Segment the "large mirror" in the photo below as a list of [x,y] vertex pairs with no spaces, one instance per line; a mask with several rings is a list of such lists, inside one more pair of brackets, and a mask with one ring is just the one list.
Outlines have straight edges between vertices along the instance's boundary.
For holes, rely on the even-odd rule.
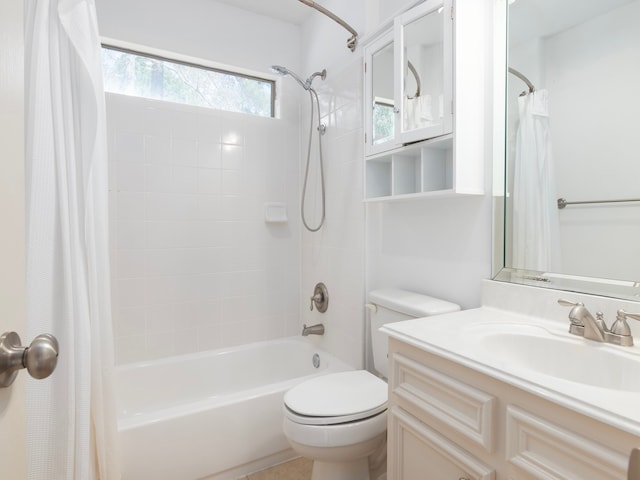
[[444,118],[444,84],[443,72],[445,68],[444,47],[443,9],[439,8],[404,25],[402,31],[404,52],[402,70],[402,85],[401,89],[403,106],[402,132],[409,131],[441,124]]
[[509,0],[506,106],[505,188],[504,205],[496,210],[504,226],[503,251],[498,255],[504,268],[497,274],[496,279],[539,286],[640,300],[640,139],[640,0],[611,0],[592,2],[581,0]]

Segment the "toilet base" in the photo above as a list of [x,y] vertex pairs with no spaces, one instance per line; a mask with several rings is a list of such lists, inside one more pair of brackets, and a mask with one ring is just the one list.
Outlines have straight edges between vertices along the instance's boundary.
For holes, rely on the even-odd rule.
[[315,448],[299,444],[289,439],[290,443],[295,451],[305,457],[313,460],[312,475],[311,480],[381,480],[386,478],[386,449],[387,445],[386,438],[386,432],[369,440],[355,445],[336,447]]
[[368,457],[364,457],[350,462],[331,462],[316,460],[313,463],[312,475],[311,480],[370,480]]
[[386,473],[386,411],[379,414],[360,421],[334,425],[313,425],[299,424],[285,417],[283,425],[283,431],[294,451],[303,457],[313,460],[312,475],[312,480],[379,480],[381,473]]

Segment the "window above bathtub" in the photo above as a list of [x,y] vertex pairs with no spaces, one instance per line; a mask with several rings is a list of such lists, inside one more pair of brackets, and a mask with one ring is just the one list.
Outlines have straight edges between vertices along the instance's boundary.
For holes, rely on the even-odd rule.
[[275,109],[275,81],[253,75],[200,64],[182,59],[172,58],[103,43],[102,50],[102,60],[105,91],[115,93],[221,110],[273,118]]

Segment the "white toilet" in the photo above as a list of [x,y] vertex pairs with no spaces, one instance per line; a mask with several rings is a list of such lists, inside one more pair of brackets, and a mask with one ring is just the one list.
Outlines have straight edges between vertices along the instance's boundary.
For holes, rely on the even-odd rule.
[[[387,382],[365,370],[358,370],[325,375],[301,383],[287,392],[284,397],[284,433],[293,449],[302,456],[314,460],[312,480],[377,480],[386,471],[386,416],[388,393]],[[387,366],[388,338],[378,330],[385,324],[415,318],[431,316],[461,310],[458,305],[416,293],[395,289],[381,289],[370,292],[368,298],[372,308],[369,327],[374,369],[378,375],[387,378]]]

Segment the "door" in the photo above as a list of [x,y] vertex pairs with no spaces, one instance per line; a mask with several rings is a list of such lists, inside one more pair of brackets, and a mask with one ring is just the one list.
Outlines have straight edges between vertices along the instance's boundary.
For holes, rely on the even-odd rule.
[[[25,281],[24,150],[24,79],[23,2],[19,0],[0,0],[0,333],[7,331],[16,331],[23,340],[26,332],[25,321]],[[27,375],[22,371],[11,387],[0,389],[0,463],[2,470],[1,477],[19,480],[26,478],[26,445],[25,408],[26,404],[25,383]]]

